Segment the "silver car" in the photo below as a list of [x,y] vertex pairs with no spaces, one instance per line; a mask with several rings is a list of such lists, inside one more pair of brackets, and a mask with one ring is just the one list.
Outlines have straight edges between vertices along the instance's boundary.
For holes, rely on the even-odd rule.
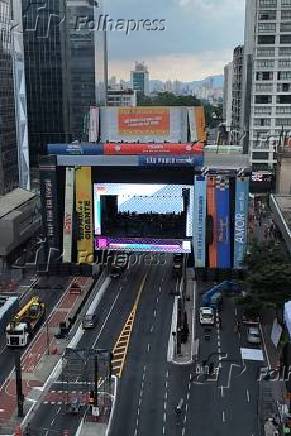
[[259,344],[261,343],[260,332],[258,327],[249,327],[247,330],[247,337],[248,343],[255,344]]

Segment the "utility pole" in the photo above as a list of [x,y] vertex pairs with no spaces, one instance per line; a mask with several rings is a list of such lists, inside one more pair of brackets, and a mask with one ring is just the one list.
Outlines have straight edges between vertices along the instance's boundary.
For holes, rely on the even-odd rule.
[[19,351],[15,351],[15,365],[16,385],[17,402],[18,408],[18,417],[24,417],[24,413],[23,408],[24,399],[22,381],[22,371]]
[[97,407],[97,399],[98,381],[97,379],[98,375],[98,357],[97,352],[94,357],[94,390],[95,394],[94,397],[94,407]]

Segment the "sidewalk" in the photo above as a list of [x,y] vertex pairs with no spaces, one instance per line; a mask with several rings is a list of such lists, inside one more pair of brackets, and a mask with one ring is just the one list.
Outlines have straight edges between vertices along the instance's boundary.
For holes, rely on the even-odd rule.
[[177,354],[174,350],[172,362],[176,364],[184,365],[192,363],[193,347],[195,336],[194,328],[195,324],[195,314],[194,301],[195,297],[194,292],[194,284],[195,274],[193,268],[188,268],[187,271],[186,296],[185,305],[185,309],[187,316],[187,321],[189,328],[189,334],[186,343],[181,343],[181,354],[177,355]]

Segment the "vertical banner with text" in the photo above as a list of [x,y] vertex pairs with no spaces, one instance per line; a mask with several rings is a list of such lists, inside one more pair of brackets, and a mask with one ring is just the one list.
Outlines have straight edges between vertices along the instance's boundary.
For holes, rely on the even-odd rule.
[[78,263],[93,263],[94,259],[93,240],[93,228],[92,205],[92,192],[91,171],[91,167],[82,167],[76,169],[76,198],[77,230],[77,259]]
[[208,249],[209,265],[210,268],[217,268],[217,258],[216,235],[216,209],[215,186],[215,177],[208,177],[207,180],[207,218],[211,225],[211,233],[209,237]]
[[216,179],[215,198],[216,196],[216,206],[217,210],[216,215],[216,234],[217,256],[217,267],[222,269],[226,269],[231,267],[230,244],[230,198],[229,179],[226,177],[217,176]]
[[249,177],[238,177],[236,180],[235,210],[234,248],[234,268],[239,269],[243,267],[244,258],[246,253],[247,248],[248,236],[248,209],[249,187]]
[[206,260],[206,182],[205,177],[197,176],[195,177],[194,194],[194,212],[195,210],[193,221],[193,241],[195,261],[195,267],[200,268],[204,268]]
[[74,180],[75,168],[66,167],[66,174],[65,197],[65,207],[63,229],[63,263],[72,263],[72,235],[73,217],[74,195]]

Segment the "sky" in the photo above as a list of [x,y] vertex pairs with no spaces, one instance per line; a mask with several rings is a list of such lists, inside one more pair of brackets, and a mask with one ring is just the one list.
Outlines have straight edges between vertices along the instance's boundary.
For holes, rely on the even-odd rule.
[[132,32],[126,35],[125,31],[117,30],[108,32],[109,46],[109,76],[115,76],[119,79],[129,80],[129,71],[133,68],[135,60],[145,62],[149,69],[151,79],[164,80],[179,80],[184,81],[200,80],[210,75],[223,74],[224,65],[232,59],[233,48],[237,45],[243,43],[244,15],[244,0],[106,0],[106,12],[112,20],[125,19],[133,19],[137,20],[146,19],[165,20],[165,30],[154,31],[142,30]]

